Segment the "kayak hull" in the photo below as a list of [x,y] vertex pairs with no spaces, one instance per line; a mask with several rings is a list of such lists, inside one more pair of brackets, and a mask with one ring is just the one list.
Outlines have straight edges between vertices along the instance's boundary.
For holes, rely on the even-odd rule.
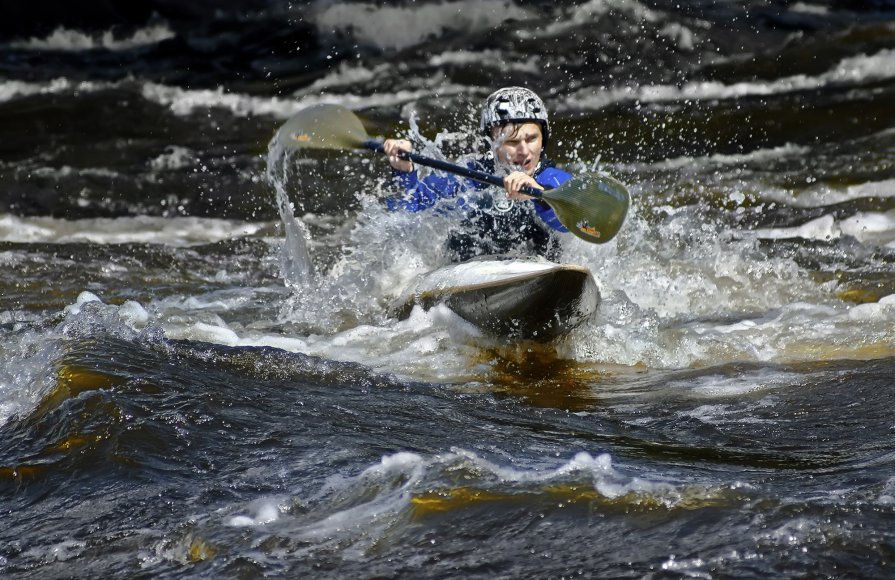
[[415,304],[427,309],[443,303],[460,316],[489,334],[501,337],[548,342],[561,337],[594,317],[601,299],[595,281],[589,270],[581,266],[539,261],[484,259],[446,267],[423,276],[403,299],[398,311],[398,317],[406,317]]

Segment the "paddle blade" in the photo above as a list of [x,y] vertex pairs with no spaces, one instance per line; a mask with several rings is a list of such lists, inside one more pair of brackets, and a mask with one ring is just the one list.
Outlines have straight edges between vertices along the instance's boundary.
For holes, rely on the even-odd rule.
[[553,208],[560,222],[579,238],[592,243],[604,243],[612,239],[622,226],[631,200],[626,187],[613,178],[606,175],[590,174],[580,174],[555,189],[544,191],[541,198]]
[[277,132],[277,139],[284,146],[295,149],[352,149],[361,147],[369,138],[359,118],[347,108],[332,104],[320,104],[303,109],[291,117]]

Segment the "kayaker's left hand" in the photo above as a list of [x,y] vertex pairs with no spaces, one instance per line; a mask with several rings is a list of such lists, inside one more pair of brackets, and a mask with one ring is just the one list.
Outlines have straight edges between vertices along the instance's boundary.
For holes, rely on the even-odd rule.
[[521,171],[517,171],[511,173],[504,178],[503,182],[509,198],[516,200],[526,200],[533,199],[533,197],[520,192],[520,189],[525,186],[530,186],[535,189],[541,190],[545,189],[541,185],[536,182],[534,178]]

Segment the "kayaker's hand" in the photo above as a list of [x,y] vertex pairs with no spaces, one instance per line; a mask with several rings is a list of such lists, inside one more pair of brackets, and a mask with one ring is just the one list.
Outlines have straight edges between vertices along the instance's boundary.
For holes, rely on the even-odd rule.
[[404,172],[410,172],[414,169],[411,161],[402,159],[398,156],[400,152],[412,152],[412,146],[410,142],[406,140],[392,139],[386,139],[383,144],[383,150],[388,159],[391,166],[396,170]]
[[533,199],[533,197],[519,192],[523,186],[530,186],[535,189],[541,190],[545,189],[533,179],[534,178],[521,171],[516,171],[506,176],[503,181],[508,197],[515,200],[526,200]]

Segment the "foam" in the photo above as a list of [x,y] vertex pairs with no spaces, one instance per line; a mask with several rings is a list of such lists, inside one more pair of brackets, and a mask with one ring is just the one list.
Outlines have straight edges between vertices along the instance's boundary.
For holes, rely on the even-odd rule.
[[30,82],[14,80],[7,80],[0,82],[0,103],[23,97],[48,94],[70,94],[96,92],[116,87],[117,83],[90,81],[73,82],[63,76],[46,82]]
[[394,66],[390,63],[383,63],[368,69],[362,65],[346,61],[342,61],[337,68],[311,83],[307,88],[300,89],[303,94],[318,94],[325,89],[360,86],[373,80],[391,74]]
[[0,346],[0,360],[5,361],[0,367],[0,425],[5,424],[14,414],[25,413],[36,406],[40,398],[55,382],[57,376],[55,362],[62,353],[61,346],[49,338],[45,333],[19,329],[11,333],[4,333]]
[[830,11],[829,7],[817,4],[802,2],[796,2],[789,7],[791,12],[802,14],[823,15],[828,15]]
[[583,89],[572,95],[558,106],[558,110],[600,109],[616,102],[635,101],[644,103],[683,100],[717,100],[732,99],[750,96],[767,96],[792,92],[813,90],[832,85],[858,85],[862,83],[889,79],[895,77],[895,49],[884,49],[872,55],[863,55],[845,58],[827,72],[817,76],[797,75],[764,82],[741,82],[728,85],[715,81],[691,81],[679,87],[674,85],[657,85],[633,87],[617,87],[603,90]]
[[[818,283],[789,257],[768,258],[757,245],[757,239],[740,230],[727,234],[704,222],[698,212],[680,210],[656,226],[640,220],[635,206],[617,237],[601,247],[573,241],[566,245],[560,261],[585,265],[597,274],[602,301],[596,322],[574,331],[559,347],[561,355],[574,360],[668,369],[715,365],[738,361],[775,362],[873,358],[893,353],[895,312],[883,307],[877,317],[857,325],[853,316],[871,317],[878,312],[869,308],[849,316],[849,306],[838,298],[836,282]],[[821,240],[842,231],[830,216],[798,227],[755,232],[756,237],[767,234],[782,238],[798,235]],[[887,239],[895,229],[887,229],[891,216],[860,216],[860,222],[870,226],[851,232],[864,238]]]
[[846,187],[836,187],[821,183],[804,189],[796,190],[770,186],[763,187],[760,192],[760,197],[765,200],[781,203],[795,207],[806,208],[822,207],[846,202],[865,197],[876,197],[887,198],[895,196],[895,178],[854,184]]
[[[659,161],[649,165],[649,169],[660,170],[679,170],[696,167],[702,168],[708,165],[728,166],[752,163],[758,163],[790,157],[804,156],[812,150],[808,147],[788,143],[781,146],[770,148],[754,150],[743,154],[715,154],[697,157],[685,156]],[[631,165],[619,164],[618,168],[632,171],[641,169],[641,165]]]
[[895,505],[895,477],[890,477],[885,483],[876,500],[878,504],[889,506]]
[[238,298],[231,304],[214,304],[208,308],[189,309],[192,299],[168,299],[154,305],[159,312],[158,322],[168,338],[197,340],[230,346],[266,346],[337,361],[362,363],[373,371],[392,374],[406,379],[456,382],[464,380],[470,375],[469,362],[476,350],[471,340],[481,337],[480,331],[441,304],[427,311],[415,307],[409,318],[401,321],[390,320],[382,325],[362,324],[331,334],[310,334],[306,336],[271,334],[262,331],[247,331],[232,328],[221,318],[240,304]]
[[[742,372],[735,376],[721,375],[704,375],[694,378],[689,377],[685,380],[671,380],[664,384],[663,388],[676,393],[683,393],[687,397],[699,399],[725,399],[732,398],[739,402],[743,395],[767,392],[797,384],[804,376],[798,374],[767,369]],[[707,405],[700,408],[705,414],[714,416],[719,414],[718,411],[724,411],[727,407],[715,405]],[[749,325],[741,329],[754,328],[755,325]],[[725,332],[722,327],[715,331]],[[728,332],[735,332],[732,327]]]
[[842,195],[837,201],[843,201],[860,197],[895,197],[895,178],[883,180],[867,182],[848,186],[844,191]]
[[107,31],[98,36],[62,27],[57,28],[45,38],[33,38],[11,42],[9,46],[16,49],[50,51],[77,52],[101,49],[112,51],[123,51],[153,45],[175,37],[174,32],[165,24],[157,24],[136,30],[131,36],[124,38],[116,38],[112,31]]
[[515,490],[520,493],[541,494],[548,498],[557,485],[571,484],[575,490],[586,494],[588,487],[607,500],[623,499],[634,505],[644,501],[652,509],[657,505],[670,510],[697,497],[713,497],[723,493],[722,489],[690,483],[676,483],[629,476],[615,467],[610,455],[580,452],[559,466],[530,465],[521,468],[527,461],[510,460],[511,467],[496,464],[471,451],[455,448],[448,453],[426,457],[413,453],[403,452],[383,457],[380,463],[370,466],[356,477],[332,476],[316,499],[310,513],[330,514],[308,523],[300,522],[295,534],[303,539],[328,544],[336,541],[343,547],[346,540],[359,543],[358,548],[377,541],[377,537],[389,527],[402,512],[412,511],[414,497],[430,494],[434,490],[451,489],[462,473],[462,486],[485,491],[497,485],[503,497]]
[[31,559],[44,562],[66,562],[77,558],[83,554],[87,548],[87,543],[79,540],[64,540],[45,546],[39,546],[30,548],[24,551],[21,555]]
[[591,23],[610,13],[625,13],[634,21],[656,22],[660,20],[660,14],[650,9],[635,0],[590,0],[572,8],[569,14],[545,27],[540,35],[547,36],[556,36],[568,32],[574,28]]
[[[392,106],[431,97],[432,91],[429,87],[416,90],[402,90],[391,93],[379,92],[371,95],[331,94],[322,93],[310,95],[297,95],[298,98],[260,97],[228,92],[221,87],[214,89],[186,89],[148,82],[142,86],[143,98],[169,108],[174,114],[184,116],[192,114],[196,111],[211,108],[223,108],[240,117],[268,115],[281,119],[285,119],[310,106],[323,103],[338,104],[351,109],[360,109]],[[448,84],[439,84],[438,93],[443,96],[465,94],[468,89],[464,86]]]
[[862,243],[872,241],[879,244],[886,244],[895,241],[895,210],[891,210],[885,213],[869,212],[859,212],[848,218],[839,221],[839,228],[842,233],[853,237]]
[[145,216],[110,218],[95,218],[79,220],[67,220],[44,217],[21,217],[8,215],[0,215],[0,241],[19,243],[82,243],[111,244],[134,243],[159,244],[173,246],[185,246],[209,243],[240,237],[255,235],[268,224],[234,221],[212,218],[181,217],[159,218]]
[[544,59],[539,55],[533,55],[524,60],[520,60],[514,57],[508,58],[504,52],[497,50],[490,50],[468,51],[461,50],[457,51],[447,51],[430,57],[428,64],[433,67],[458,66],[467,66],[472,65],[493,68],[503,72],[512,72],[538,74],[545,68]]
[[832,215],[825,215],[795,227],[777,228],[764,228],[752,230],[755,235],[763,239],[792,239],[796,238],[818,240],[831,240],[841,238],[841,231],[837,226],[835,219]]
[[126,300],[119,308],[119,314],[124,322],[135,329],[143,327],[149,322],[150,315],[140,303],[130,300]]
[[406,7],[398,7],[379,4],[347,3],[328,4],[311,15],[311,19],[321,35],[350,31],[355,39],[362,44],[388,50],[400,50],[457,31],[473,33],[492,29],[509,20],[524,20],[534,17],[531,12],[505,0],[460,0]]
[[878,302],[874,303],[859,304],[851,307],[848,312],[849,319],[860,321],[864,320],[869,321],[874,321],[882,319],[887,319],[895,317],[895,294],[891,294],[881,298]]
[[374,526],[390,519],[394,513],[407,506],[410,498],[409,492],[421,482],[425,474],[426,465],[422,457],[413,453],[402,452],[383,457],[379,464],[369,467],[355,479],[330,478],[327,488],[337,505],[348,501],[354,505],[334,511],[324,518],[304,526],[298,535],[307,540],[327,541],[335,536],[342,536]]
[[93,293],[88,291],[83,291],[78,296],[74,304],[68,305],[64,308],[64,312],[67,315],[75,315],[80,314],[84,305],[93,302],[101,303],[100,298]]
[[858,241],[864,243],[872,242],[880,245],[884,245],[895,241],[895,209],[885,213],[871,212],[859,212],[839,222],[831,215],[822,216],[798,226],[785,228],[765,228],[752,230],[753,234],[762,239],[785,239],[834,240],[846,235],[854,237]]
[[156,171],[171,171],[185,168],[191,166],[195,161],[197,157],[194,151],[185,147],[172,145],[165,148],[165,152],[154,158],[148,162],[149,167]]
[[249,508],[251,515],[240,515],[229,518],[226,523],[230,526],[235,527],[254,527],[266,525],[275,522],[280,519],[280,510],[278,506],[275,502],[267,500],[260,500],[253,503]]

